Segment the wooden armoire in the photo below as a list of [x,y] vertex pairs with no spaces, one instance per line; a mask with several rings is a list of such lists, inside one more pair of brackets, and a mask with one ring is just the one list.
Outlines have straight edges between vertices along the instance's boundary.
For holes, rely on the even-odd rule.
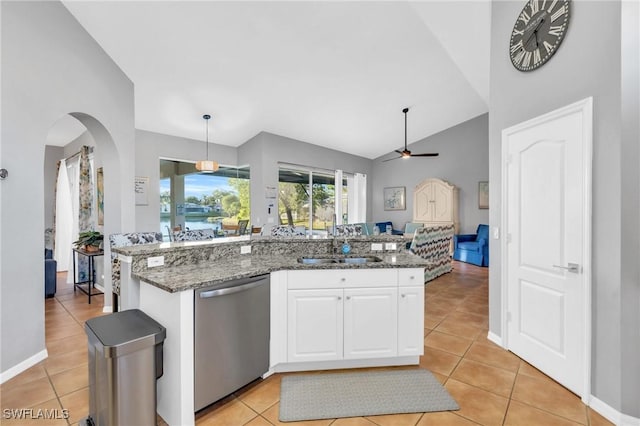
[[413,197],[413,222],[420,223],[424,223],[424,227],[449,224],[453,224],[455,229],[455,233],[459,234],[458,201],[458,188],[441,179],[435,178],[430,178],[423,181],[415,187]]

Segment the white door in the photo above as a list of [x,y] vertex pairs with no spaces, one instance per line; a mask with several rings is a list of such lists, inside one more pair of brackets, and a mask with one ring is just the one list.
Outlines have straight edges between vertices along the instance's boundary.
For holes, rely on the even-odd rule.
[[[398,356],[409,356],[422,355],[424,351],[424,285],[417,286],[401,287],[398,290],[399,294],[398,303]],[[424,273],[420,269],[419,276],[422,277]]]
[[328,290],[288,290],[288,358],[288,362],[309,361],[320,361],[342,359],[343,355],[343,289],[330,289]]
[[397,355],[397,288],[365,288],[361,289],[344,289],[344,359],[352,359],[391,357]]
[[589,272],[590,242],[591,98],[502,131],[506,168],[506,219],[507,239],[506,243],[507,293],[507,348],[577,394],[585,396],[588,376],[590,325]]

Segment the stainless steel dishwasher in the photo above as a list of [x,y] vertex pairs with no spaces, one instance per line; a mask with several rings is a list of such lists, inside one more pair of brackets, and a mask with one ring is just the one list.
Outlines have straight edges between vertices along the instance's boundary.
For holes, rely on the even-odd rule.
[[194,337],[195,377],[195,412],[212,403],[226,396],[261,376],[269,370],[270,313],[270,289],[269,274],[250,278],[234,280],[219,286],[196,290],[194,299],[195,333]]

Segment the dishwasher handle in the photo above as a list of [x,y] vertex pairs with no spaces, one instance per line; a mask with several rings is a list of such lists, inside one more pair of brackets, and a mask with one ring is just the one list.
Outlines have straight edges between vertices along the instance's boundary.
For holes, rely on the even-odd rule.
[[262,277],[254,281],[250,281],[249,283],[238,286],[225,288],[203,292],[199,293],[199,298],[204,299],[232,294],[244,291],[260,286],[266,282]]

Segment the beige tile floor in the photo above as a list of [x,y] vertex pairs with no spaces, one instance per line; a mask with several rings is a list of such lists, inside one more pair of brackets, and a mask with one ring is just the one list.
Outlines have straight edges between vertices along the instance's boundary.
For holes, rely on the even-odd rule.
[[[596,426],[612,424],[580,402],[579,398],[513,354],[500,348],[486,339],[488,328],[488,270],[454,261],[454,271],[431,282],[426,286],[425,353],[419,365],[430,370],[444,385],[461,407],[459,411],[378,416],[292,423],[278,422],[279,399],[281,375],[277,374],[248,386],[197,414],[196,425],[249,426],[276,425],[390,426],[459,425],[582,425]],[[83,326],[85,320],[102,314],[103,296],[92,298],[92,304],[88,306],[86,296],[65,283],[65,274],[59,274],[57,297],[45,301],[46,344],[49,355],[47,359],[0,386],[0,408],[31,408],[68,409],[70,419],[23,421],[0,419],[1,424],[67,425],[76,423],[88,414],[87,342]]]

